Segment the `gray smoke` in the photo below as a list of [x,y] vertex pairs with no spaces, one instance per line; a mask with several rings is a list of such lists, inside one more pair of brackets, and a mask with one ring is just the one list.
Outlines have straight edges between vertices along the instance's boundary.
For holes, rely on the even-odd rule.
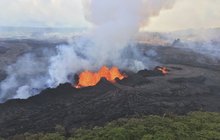
[[220,34],[220,28],[214,28],[212,29],[208,29],[190,30],[180,31],[172,33],[171,34],[165,36],[168,36],[168,40],[174,41],[173,40],[178,38],[179,40],[172,46],[177,47],[183,49],[189,49],[194,52],[198,53],[210,59],[211,59],[213,64],[218,64],[219,66],[220,60],[220,40],[219,42]]

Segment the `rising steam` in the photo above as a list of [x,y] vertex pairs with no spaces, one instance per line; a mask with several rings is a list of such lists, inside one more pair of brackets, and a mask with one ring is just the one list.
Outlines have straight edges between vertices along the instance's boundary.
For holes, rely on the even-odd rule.
[[88,56],[95,60],[96,64],[101,65],[109,61],[113,62],[117,61],[120,56],[120,52],[132,41],[133,37],[137,34],[140,29],[148,24],[150,17],[158,15],[161,9],[170,8],[173,4],[175,0],[110,0],[112,1],[106,0],[85,0],[84,3],[86,11],[86,18],[94,27],[91,33],[89,38],[94,42],[94,46],[90,47],[90,51],[94,51],[95,53],[88,54]]
[[[143,27],[149,23],[150,17],[158,15],[162,9],[166,9],[171,8],[174,3],[174,0],[83,0],[84,6],[86,20],[91,24],[91,29],[88,33],[83,35],[82,37],[76,38],[68,45],[61,45],[56,47],[57,54],[50,57],[46,60],[39,62],[38,58],[35,58],[30,55],[24,56],[16,63],[7,69],[8,77],[1,84],[1,88],[0,101],[4,101],[11,98],[26,98],[36,94],[45,87],[53,87],[65,82],[73,82],[73,75],[78,72],[85,69],[96,70],[104,65],[113,65],[123,69],[137,70],[149,67],[154,64],[152,61],[145,57],[142,57],[135,48],[133,38],[139,31]],[[12,70],[17,67],[20,71],[16,72]],[[29,62],[37,62],[32,64]],[[26,64],[30,64],[32,65],[24,65]]]
[[[133,38],[139,31],[143,26],[146,26],[149,21],[150,17],[155,16],[159,14],[161,9],[165,9],[170,8],[174,4],[174,0],[108,0],[84,0],[85,14],[86,19],[91,23],[92,27],[91,31],[87,35],[87,41],[83,40],[77,40],[72,44],[68,46],[62,46],[58,47],[59,55],[52,58],[52,62],[49,71],[51,77],[50,82],[55,84],[65,82],[67,75],[71,73],[75,73],[83,69],[97,69],[104,65],[113,65],[117,66],[122,69],[126,68],[130,68],[132,70],[137,70],[145,68],[151,66],[152,62],[146,58],[140,56],[137,52],[134,47],[130,47],[135,57],[130,58],[123,53],[125,48],[132,44]],[[122,53],[124,57],[122,59]]]

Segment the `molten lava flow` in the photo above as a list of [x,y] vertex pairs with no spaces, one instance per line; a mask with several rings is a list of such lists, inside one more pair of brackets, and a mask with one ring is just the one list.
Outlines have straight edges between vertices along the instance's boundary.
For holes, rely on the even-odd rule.
[[168,74],[168,70],[169,71],[166,67],[157,67],[157,70],[161,71],[163,75],[164,73],[164,75]]
[[95,86],[101,79],[102,78],[104,78],[109,81],[113,83],[114,83],[116,78],[119,78],[121,80],[125,78],[126,76],[120,73],[119,69],[116,67],[112,67],[110,70],[108,67],[104,66],[97,72],[85,71],[81,73],[80,72],[78,83],[75,87],[78,88],[91,86]]

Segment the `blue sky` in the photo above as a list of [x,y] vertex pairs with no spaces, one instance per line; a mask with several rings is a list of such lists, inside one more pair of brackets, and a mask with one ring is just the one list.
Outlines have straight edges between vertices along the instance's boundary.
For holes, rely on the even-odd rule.
[[[84,12],[82,4],[82,0],[0,0],[0,10],[1,8],[0,17],[0,26],[35,26],[58,27],[86,27],[89,25],[84,17]],[[183,29],[194,28],[201,28],[220,27],[220,10],[219,6],[220,4],[220,0],[178,0],[175,4],[172,9],[168,10],[161,11],[160,16],[151,18],[149,25],[144,30],[157,31],[170,31]]]

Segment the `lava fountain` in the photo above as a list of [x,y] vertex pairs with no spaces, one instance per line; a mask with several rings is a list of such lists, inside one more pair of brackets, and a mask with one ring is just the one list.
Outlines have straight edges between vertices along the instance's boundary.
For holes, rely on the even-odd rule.
[[79,79],[77,85],[74,87],[79,88],[93,86],[94,86],[102,79],[100,78],[104,78],[109,81],[113,83],[115,83],[115,79],[117,78],[121,80],[127,77],[126,76],[126,75],[121,73],[117,67],[112,67],[110,70],[108,67],[104,66],[97,72],[87,71],[89,70],[87,70],[80,73],[79,75]]

